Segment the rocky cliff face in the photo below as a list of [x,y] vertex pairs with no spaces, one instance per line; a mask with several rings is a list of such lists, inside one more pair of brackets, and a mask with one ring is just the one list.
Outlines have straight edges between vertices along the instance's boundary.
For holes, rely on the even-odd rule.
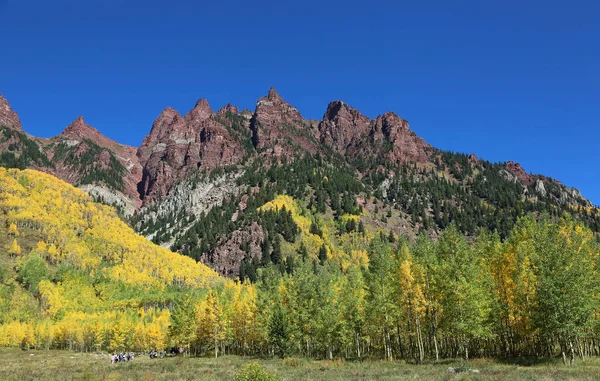
[[400,162],[411,161],[423,163],[429,160],[431,148],[425,141],[417,136],[414,132],[410,131],[408,122],[392,112],[387,112],[373,120],[363,115],[357,110],[340,101],[330,103],[318,127],[322,143],[329,146],[341,154],[356,158],[367,158],[373,155],[383,155],[393,162]]
[[[261,226],[254,221],[251,225],[244,229],[234,231],[228,239],[222,241],[220,245],[211,254],[205,253],[201,259],[203,263],[212,263],[212,268],[224,276],[233,277],[238,277],[240,265],[244,258],[248,258],[261,257],[261,244],[264,239],[264,232]],[[242,247],[246,242],[248,253]]]
[[392,147],[387,155],[392,162],[407,162],[411,161],[421,163],[429,161],[432,147],[410,130],[408,122],[392,112],[387,112],[374,121],[371,134],[375,141],[385,141]]
[[329,104],[318,128],[320,135],[320,139],[322,143],[331,147],[339,153],[344,154],[352,147],[361,144],[368,136],[370,132],[371,119],[363,115],[357,110],[340,101],[334,101]]
[[283,99],[274,88],[270,88],[267,97],[263,97],[258,100],[255,111],[250,122],[250,126],[252,133],[252,142],[258,151],[267,151],[262,153],[267,156],[272,155],[279,157],[293,152],[287,149],[293,147],[310,152],[316,152],[318,149],[314,136],[315,132],[311,128],[310,123],[304,119],[297,109],[285,101]]
[[182,116],[172,108],[165,109],[153,124],[151,132],[144,140],[138,151],[138,157],[143,166],[143,176],[138,188],[141,198],[147,202],[163,199],[168,194],[169,190],[176,181],[185,177],[196,169],[207,170],[234,165],[238,163],[244,155],[244,150],[235,136],[231,132],[234,122],[231,118],[238,116],[237,109],[232,106],[224,108],[218,115],[213,112],[206,100],[202,99],[197,102],[195,107],[186,115]]
[[519,163],[516,163],[510,160],[506,165],[506,170],[513,174],[517,178],[525,185],[532,185],[535,181],[535,176],[527,173],[522,167]]
[[[215,113],[206,99],[200,99],[192,109],[183,116],[172,108],[165,108],[154,122],[151,130],[139,148],[122,145],[106,137],[79,117],[58,136],[51,139],[34,139],[26,144],[22,141],[29,139],[23,132],[20,120],[5,98],[0,95],[0,124],[16,132],[7,135],[0,143],[0,152],[16,148],[14,162],[19,160],[29,166],[50,172],[73,184],[90,186],[101,182],[84,175],[92,168],[105,172],[106,176],[121,177],[112,182],[119,198],[135,209],[143,202],[147,204],[164,200],[173,186],[197,170],[206,171],[240,164],[243,159],[258,155],[265,157],[291,157],[296,153],[324,153],[326,146],[355,163],[377,157],[383,158],[393,163],[411,162],[426,163],[431,161],[433,148],[411,130],[408,122],[390,111],[371,119],[340,100],[329,103],[321,121],[306,120],[297,109],[283,99],[275,89],[271,88],[266,96],[259,99],[253,112],[228,104]],[[526,187],[530,185],[535,192],[537,178],[550,189],[565,187],[552,193],[538,185],[539,194],[552,194],[564,200],[580,198],[575,192],[552,180],[526,173],[518,163],[508,162],[505,169]],[[86,158],[88,163],[83,166],[73,158]],[[123,169],[114,171],[112,157]],[[471,156],[472,165],[478,165],[478,158]],[[34,157],[24,161],[19,155]],[[104,197],[115,198],[110,195],[104,192]]]
[[238,107],[231,104],[227,104],[227,105],[221,108],[217,113],[217,115],[224,117],[225,117],[229,114],[231,114],[238,115],[239,113]]
[[89,193],[106,202],[117,205],[127,214],[132,214],[140,205],[137,184],[141,181],[142,168],[137,157],[137,148],[120,144],[104,136],[96,129],[85,123],[84,117],[79,117],[74,121],[58,136],[47,139],[31,137],[23,132],[18,115],[12,109],[5,98],[0,95],[0,126],[10,129],[1,134],[5,137],[0,140],[0,153],[3,153],[4,161],[1,165],[23,168],[28,167],[50,173],[66,181],[85,189]]
[[0,94],[0,126],[4,126],[22,132],[22,128],[19,116],[16,112],[14,112],[12,108],[6,99]]

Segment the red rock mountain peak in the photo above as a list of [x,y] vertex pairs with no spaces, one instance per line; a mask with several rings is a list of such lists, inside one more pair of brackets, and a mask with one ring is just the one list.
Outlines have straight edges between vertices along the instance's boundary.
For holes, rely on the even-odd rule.
[[[295,128],[301,126],[306,122],[297,109],[285,101],[277,92],[274,88],[271,88],[266,97],[262,97],[258,100],[255,111],[253,115],[250,127],[253,135],[253,141],[256,147],[260,149],[276,146],[277,142],[289,135],[289,127]],[[302,146],[306,146],[308,142],[298,142]]]
[[214,113],[210,106],[208,101],[205,99],[199,99],[193,109],[186,115],[186,119],[199,121],[208,119]]
[[12,108],[6,99],[0,94],[0,126],[5,126],[15,130],[23,132],[19,116]]
[[234,114],[235,115],[239,114],[239,110],[237,106],[235,106],[230,103],[228,103],[228,104],[220,109],[219,110],[217,113],[219,115],[225,115],[228,113]]

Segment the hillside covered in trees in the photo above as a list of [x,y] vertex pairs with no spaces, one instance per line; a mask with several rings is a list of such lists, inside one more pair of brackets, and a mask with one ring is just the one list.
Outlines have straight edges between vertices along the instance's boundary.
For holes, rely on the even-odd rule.
[[307,120],[273,89],[257,103],[254,113],[228,105],[215,113],[204,99],[184,116],[169,107],[162,112],[139,148],[125,147],[105,137],[79,117],[57,137],[39,140],[24,133],[11,108],[5,104],[3,120],[13,122],[0,130],[0,163],[12,169],[0,169],[0,339],[0,345],[85,350],[143,350],[178,344],[197,354],[208,352],[329,358],[376,358],[415,361],[453,357],[580,356],[599,355],[598,245],[600,212],[576,190],[546,176],[529,174],[518,163],[492,163],[474,156],[434,149],[410,130],[408,122],[390,111],[372,120],[339,100],[330,103],[321,121]]
[[[365,250],[367,237],[381,234],[402,236],[414,241],[421,232],[434,240],[446,228],[452,225],[462,234],[472,239],[481,231],[497,232],[501,239],[506,239],[519,218],[530,215],[535,216],[547,215],[555,220],[566,214],[585,225],[597,235],[600,230],[600,212],[585,201],[562,202],[550,194],[539,194],[534,183],[524,186],[501,165],[479,160],[470,160],[468,156],[440,151],[435,163],[424,165],[409,163],[394,166],[383,160],[375,160],[360,172],[337,155],[304,154],[286,159],[258,159],[244,168],[231,168],[198,174],[179,186],[192,194],[215,183],[230,192],[222,195],[220,204],[206,205],[200,210],[184,208],[168,202],[144,207],[130,220],[136,229],[156,242],[209,265],[224,275],[232,277],[241,276],[275,259],[277,263],[298,258],[298,254],[306,249],[310,256],[317,256],[321,247],[335,258],[344,258],[345,262],[351,261],[351,253]],[[277,204],[275,219],[259,212],[272,203]],[[555,192],[560,198],[560,190],[548,187],[548,192]]]
[[[114,209],[94,203],[88,195],[51,176],[31,170],[0,170],[0,226],[2,243],[0,291],[0,345],[81,350],[144,350],[178,344],[197,354],[208,352],[216,356],[225,353],[357,359],[367,358],[398,359],[419,363],[427,359],[465,357],[564,356],[565,360],[600,355],[597,344],[600,312],[600,248],[592,230],[567,215],[557,220],[548,215],[520,217],[503,241],[498,233],[481,232],[467,239],[453,222],[433,241],[424,230],[414,241],[381,230],[377,233],[360,219],[361,207],[340,198],[341,217],[320,220],[299,200],[279,194],[246,216],[260,222],[272,240],[265,241],[269,259],[255,265],[246,257],[242,281],[225,280],[194,260],[151,244],[120,221]],[[295,256],[284,256],[293,249]]]
[[154,245],[135,233],[117,215],[114,209],[94,202],[89,195],[54,177],[37,171],[0,168],[0,345],[12,345],[67,348],[86,350],[123,346],[126,340],[132,340],[134,331],[136,340],[151,340],[152,346],[161,346],[166,343],[170,309],[184,290],[193,289],[202,290],[219,281],[219,277],[214,271],[195,261]]

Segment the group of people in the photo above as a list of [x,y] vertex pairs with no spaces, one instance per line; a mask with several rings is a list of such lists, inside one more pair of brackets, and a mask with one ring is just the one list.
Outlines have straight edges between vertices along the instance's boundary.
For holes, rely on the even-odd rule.
[[[129,361],[133,360],[135,356],[133,352],[122,352],[116,353],[110,355],[111,364],[114,364],[122,362]],[[153,350],[148,353],[149,359],[163,358],[167,355],[167,351],[161,351]],[[176,356],[184,353],[184,347],[173,347],[168,349],[170,354]]]
[[127,361],[133,360],[135,356],[133,352],[127,352],[129,353],[120,352],[122,353],[117,353],[113,354],[110,356],[111,362],[111,364],[114,364]]
[[165,357],[165,352],[163,351],[157,352],[159,351],[154,350],[149,353],[149,358],[152,359],[161,358]]
[[176,347],[167,348],[167,351],[160,351],[152,350],[149,354],[150,359],[160,358],[164,358],[167,354],[168,353],[169,355],[176,356],[184,353],[184,348],[182,347],[178,347],[174,346]]

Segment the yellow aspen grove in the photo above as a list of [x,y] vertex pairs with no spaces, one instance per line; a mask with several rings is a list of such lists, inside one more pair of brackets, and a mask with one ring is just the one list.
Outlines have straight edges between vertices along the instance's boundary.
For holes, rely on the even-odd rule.
[[418,351],[417,362],[423,362],[425,355],[422,328],[422,323],[427,306],[427,302],[423,293],[421,283],[424,279],[424,273],[421,265],[415,264],[408,248],[404,245],[401,250],[401,258],[403,258],[398,269],[399,291],[399,301],[408,324],[408,332],[414,332],[414,339]]
[[107,335],[107,331],[105,323],[99,319],[96,319],[91,325],[90,330],[91,335],[92,333],[93,348],[96,352],[102,350],[105,346],[105,340]]
[[495,251],[495,255],[490,260],[491,271],[499,304],[498,314],[504,331],[501,336],[504,351],[507,356],[514,356],[526,349],[518,347],[522,337],[532,336],[534,328],[531,321],[531,315],[535,301],[535,290],[536,278],[532,261],[536,254],[533,244],[533,234],[536,227],[533,221],[523,220],[513,231],[512,235],[502,248]]
[[[359,362],[366,359],[426,363],[430,361],[481,358],[561,358],[567,363],[600,355],[600,251],[598,238],[588,221],[539,213],[510,222],[505,215],[494,233],[477,232],[477,223],[452,211],[464,205],[434,201],[430,207],[417,196],[406,200],[414,211],[411,222],[424,232],[416,237],[403,236],[405,217],[393,206],[411,174],[399,172],[384,199],[366,193],[372,191],[328,171],[327,189],[314,182],[296,184],[294,191],[279,193],[282,178],[297,182],[298,172],[292,176],[273,164],[269,180],[255,182],[269,187],[267,194],[258,185],[247,191],[244,214],[234,196],[218,208],[196,217],[202,222],[174,240],[174,252],[159,246],[136,234],[112,207],[95,203],[88,194],[47,174],[29,170],[0,170],[0,244],[5,248],[0,263],[0,347],[87,351],[161,351],[174,346],[184,348],[185,355],[222,357],[226,355],[298,357]],[[196,260],[212,256],[222,258],[222,245],[243,260],[238,273],[227,266],[219,269],[239,279],[227,279]],[[133,226],[158,224],[164,236],[164,219],[142,221],[135,218],[129,221]],[[308,171],[309,181],[321,180],[327,170],[321,167]],[[369,186],[386,177],[376,171],[369,177]],[[193,224],[191,216],[177,216],[179,225]],[[444,229],[434,233],[431,224],[444,224]]]
[[143,351],[150,347],[148,342],[149,336],[149,332],[148,334],[149,329],[143,321],[138,321],[135,325],[133,333],[133,349],[136,351]]
[[35,325],[34,334],[35,338],[36,348],[40,349],[44,349],[49,350],[52,346],[55,333],[54,332],[54,326],[52,320],[45,319],[40,321]]
[[21,253],[21,248],[17,241],[16,237],[12,242],[8,249],[8,252],[10,256],[19,256]]
[[13,237],[15,237],[19,235],[19,232],[15,223],[11,223],[8,229],[8,234]]
[[119,320],[114,322],[111,326],[110,330],[109,349],[113,351],[122,351],[126,350],[127,333],[127,327],[124,327],[123,320]]
[[205,300],[201,305],[200,314],[199,335],[208,345],[213,346],[215,358],[217,358],[221,341],[225,339],[225,329],[226,323],[222,311],[222,307],[219,300],[219,296],[212,288],[208,293]]
[[167,345],[168,327],[168,319],[162,319],[159,317],[152,322],[148,327],[147,334],[147,347],[154,350],[158,349],[163,348]]
[[36,245],[35,251],[42,256],[45,257],[45,255],[48,249],[48,245],[44,242],[42,241],[38,241]]
[[235,287],[235,291],[234,309],[232,319],[232,324],[233,336],[236,341],[236,346],[241,353],[245,355],[256,344],[257,326],[256,315],[257,311],[256,300],[256,290],[253,284],[247,283],[236,283]]

